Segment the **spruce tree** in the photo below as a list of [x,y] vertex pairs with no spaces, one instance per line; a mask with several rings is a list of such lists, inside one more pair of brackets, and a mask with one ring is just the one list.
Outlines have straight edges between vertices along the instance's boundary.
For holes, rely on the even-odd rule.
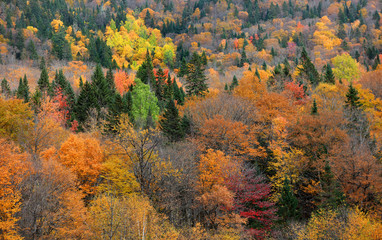
[[346,95],[345,106],[348,108],[353,109],[357,109],[361,106],[361,102],[359,101],[360,97],[358,95],[358,90],[354,88],[352,84],[350,84],[348,90],[348,91]]
[[106,108],[111,107],[113,99],[113,96],[112,91],[103,73],[102,68],[100,64],[97,64],[96,68],[92,76],[92,82],[91,86],[93,91],[95,103],[94,104],[97,110],[100,112],[101,108]]
[[166,79],[166,77],[164,72],[162,68],[160,66],[156,73],[156,81],[153,83],[155,83],[154,88],[156,96],[160,104],[160,105],[164,98],[164,94],[165,88],[164,90]]
[[330,64],[327,64],[325,68],[325,72],[324,79],[326,83],[335,84],[335,77]]
[[88,112],[91,108],[95,108],[95,101],[92,88],[90,84],[86,81],[81,89],[80,93],[77,99],[77,101],[75,107],[75,114],[77,118],[80,123],[84,123],[85,122],[87,118]]
[[153,70],[153,66],[152,59],[150,55],[150,53],[147,49],[145,60],[139,68],[137,72],[136,77],[140,79],[143,83],[148,84],[150,87],[151,88],[154,83],[155,85],[155,78]]
[[190,95],[203,95],[208,89],[207,82],[206,84],[207,79],[204,72],[204,68],[200,58],[198,54],[195,51],[190,62],[188,66],[188,72],[186,78],[186,84],[187,94]]
[[106,80],[112,93],[115,93],[116,89],[115,83],[114,81],[114,77],[112,68],[110,67],[107,72],[106,76]]
[[178,110],[176,107],[173,99],[172,99],[167,103],[166,108],[163,117],[159,122],[161,128],[163,132],[168,138],[171,142],[177,141],[183,138],[184,135]]
[[314,65],[311,61],[305,48],[303,48],[301,55],[300,60],[302,67],[299,68],[300,72],[300,76],[301,75],[305,78],[310,81],[310,82],[313,86],[317,86],[320,80],[320,76]]
[[27,49],[28,50],[30,59],[36,60],[37,58],[38,60],[38,55],[36,49],[36,48],[33,41],[31,40],[28,42]]
[[320,196],[321,200],[320,208],[321,207],[332,209],[336,209],[337,207],[342,205],[345,199],[345,197],[338,182],[335,179],[334,175],[331,170],[331,167],[328,161],[325,161],[325,165],[324,170],[321,177],[322,192]]
[[298,200],[294,194],[292,189],[291,188],[288,178],[285,178],[278,204],[279,204],[279,208],[278,215],[284,220],[295,219],[299,217]]
[[9,98],[11,95],[11,90],[7,80],[4,78],[1,83],[1,94],[7,98]]
[[25,102],[29,102],[30,98],[29,84],[27,79],[26,75],[24,75],[23,82],[23,86],[24,90],[23,97]]
[[40,77],[38,81],[38,88],[39,88],[41,92],[45,92],[48,91],[49,87],[49,78],[47,70],[45,66],[44,67],[41,72]]
[[236,75],[234,75],[232,82],[230,86],[230,91],[231,91],[239,85]]
[[311,111],[312,116],[313,115],[317,115],[318,114],[318,110],[316,101],[314,98],[313,103]]
[[15,45],[18,50],[17,54],[16,52],[16,57],[17,59],[21,59],[22,53],[25,47],[25,45],[24,40],[25,42],[24,35],[22,29],[19,29],[17,33],[16,39],[15,41]]

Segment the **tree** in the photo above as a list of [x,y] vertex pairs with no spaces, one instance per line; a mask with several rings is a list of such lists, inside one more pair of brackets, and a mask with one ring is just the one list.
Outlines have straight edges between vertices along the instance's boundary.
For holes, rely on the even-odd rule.
[[317,86],[320,81],[320,76],[314,65],[311,61],[305,48],[304,47],[301,54],[300,61],[302,66],[300,68],[299,66],[300,74],[301,76],[309,81],[313,86]]
[[155,94],[150,91],[150,87],[142,82],[138,78],[135,81],[136,84],[133,89],[132,94],[132,102],[131,113],[135,123],[138,126],[143,127],[150,108],[152,117],[155,122],[158,118],[159,112],[158,101]]
[[283,185],[280,196],[278,200],[278,208],[279,208],[278,212],[278,216],[279,216],[285,221],[292,219],[296,219],[300,216],[298,207],[299,205],[298,200],[295,195],[292,188],[291,188],[289,179],[285,176]]
[[101,65],[97,64],[96,68],[92,76],[92,81],[91,85],[93,93],[94,103],[94,105],[99,113],[102,108],[107,108],[112,106],[112,103],[114,95],[112,90],[112,86],[109,85],[103,73]]
[[137,72],[136,77],[140,79],[144,84],[148,84],[151,88],[154,83],[155,79],[155,78],[153,70],[153,65],[151,56],[149,51],[147,49],[146,53],[146,57],[145,60],[139,68]]
[[90,196],[94,195],[96,191],[96,187],[100,176],[103,169],[102,164],[104,160],[104,154],[99,141],[93,138],[84,135],[82,136],[78,136],[73,134],[62,144],[60,149],[58,152],[59,160],[63,165],[67,167],[76,175],[77,185],[86,196]]
[[360,72],[358,68],[358,63],[347,53],[343,53],[345,54],[339,55],[337,56],[332,59],[331,60],[334,66],[333,72],[336,78],[340,80],[346,80],[349,82],[351,82],[358,79],[360,75]]
[[31,40],[30,40],[27,46],[27,49],[29,53],[30,59],[36,60],[38,59],[38,55],[36,49],[36,48],[33,41]]
[[52,51],[55,56],[60,60],[64,60],[63,59],[67,60],[71,60],[72,58],[71,50],[71,46],[70,44],[65,37],[66,34],[64,28],[60,28],[57,32],[53,33],[52,39]]
[[237,87],[239,85],[236,75],[234,75],[232,82],[229,88],[230,91],[233,91],[235,87]]
[[181,119],[179,115],[177,107],[176,107],[173,99],[170,99],[167,104],[165,111],[162,117],[159,121],[159,122],[161,129],[171,142],[176,141],[177,141],[183,138],[184,136],[184,132],[182,128],[181,121]]
[[326,83],[335,84],[335,77],[334,75],[330,64],[327,64],[325,67],[325,71],[324,80]]
[[41,72],[40,77],[38,81],[38,86],[41,92],[47,92],[49,88],[49,78],[47,70],[45,66],[43,66],[43,68]]
[[19,59],[23,58],[22,57],[22,53],[25,47],[25,43],[24,42],[25,40],[24,35],[22,29],[18,29],[17,33],[16,38],[15,46],[17,47],[18,51],[16,54],[16,58]]
[[1,83],[1,94],[7,98],[11,97],[11,90],[7,80],[4,78]]
[[316,99],[313,99],[313,103],[311,111],[312,116],[313,115],[317,115],[318,113],[318,109],[316,101]]
[[361,105],[360,100],[359,102],[360,97],[357,95],[359,94],[357,89],[352,86],[354,85],[350,84],[348,90],[347,94],[346,95],[345,106],[349,108],[356,109],[360,107]]
[[17,215],[21,209],[20,207],[21,203],[21,196],[20,187],[25,174],[28,168],[27,161],[27,154],[21,152],[19,148],[13,143],[2,138],[0,140],[0,190],[0,234],[2,239],[10,239],[19,240],[24,239],[19,235],[17,223],[19,219]]
[[190,95],[204,95],[207,90],[208,92],[208,88],[207,83],[206,84],[207,79],[204,73],[204,67],[199,56],[195,51],[190,62],[188,65],[187,69],[186,82],[186,86],[187,94]]
[[24,75],[24,78],[20,78],[19,85],[17,91],[17,98],[25,100],[23,101],[25,102],[29,102],[30,99],[29,94],[29,86],[28,81],[26,75]]
[[252,168],[248,168],[246,169],[242,169],[239,174],[231,174],[227,182],[228,187],[235,195],[234,209],[239,212],[241,217],[248,219],[246,226],[248,229],[248,234],[257,239],[264,239],[271,229],[273,223],[277,218],[275,214],[276,212],[275,204],[270,201],[271,191],[271,185],[265,182],[265,178],[258,173]]

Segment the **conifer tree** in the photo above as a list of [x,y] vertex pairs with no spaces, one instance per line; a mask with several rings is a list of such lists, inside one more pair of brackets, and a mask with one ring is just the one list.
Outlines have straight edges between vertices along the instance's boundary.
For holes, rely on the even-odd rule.
[[38,88],[39,88],[41,92],[45,92],[48,91],[49,87],[49,78],[47,70],[45,66],[44,66],[41,72],[40,77],[38,81]]
[[147,49],[145,60],[139,68],[137,72],[136,77],[140,79],[143,83],[148,84],[150,87],[151,88],[154,83],[155,85],[155,78],[153,70],[153,66],[152,59],[150,55],[150,53]]
[[163,132],[168,138],[171,141],[177,141],[183,138],[184,135],[181,123],[181,118],[179,117],[179,113],[177,108],[176,107],[173,99],[172,99],[168,101],[163,117],[159,122],[160,125]]
[[111,67],[110,67],[107,72],[106,76],[106,80],[110,89],[111,89],[112,93],[115,93],[116,89],[116,86],[115,85],[113,72]]
[[298,200],[294,194],[292,189],[291,188],[288,178],[285,178],[280,198],[279,199],[279,209],[278,214],[283,220],[296,219],[298,216],[299,218]]
[[4,78],[1,83],[1,94],[7,98],[11,96],[11,90],[7,80]]
[[330,64],[327,64],[325,68],[325,77],[324,75],[325,82],[332,84],[335,84],[335,77]]
[[38,60],[38,55],[36,49],[36,48],[33,41],[31,40],[28,42],[27,49],[29,53],[30,59],[36,60],[37,58]]
[[231,91],[236,87],[239,85],[236,75],[234,75],[232,82],[230,86],[230,91]]
[[208,91],[208,87],[206,83],[207,79],[204,73],[204,68],[199,55],[195,52],[194,53],[190,62],[188,65],[188,72],[186,78],[186,84],[187,94],[190,95],[203,95],[204,92]]
[[322,192],[320,198],[321,196],[321,207],[335,209],[339,206],[342,205],[345,199],[344,195],[339,184],[335,179],[334,175],[331,170],[331,166],[327,160],[325,163],[324,171],[321,177]]
[[79,96],[78,96],[75,108],[75,114],[77,118],[80,123],[84,123],[85,122],[87,118],[88,112],[91,108],[95,108],[95,101],[91,85],[86,81],[81,89]]
[[316,101],[314,98],[313,103],[311,111],[312,116],[313,115],[317,115],[318,114],[318,110]]
[[361,105],[360,100],[359,102],[360,97],[358,95],[358,90],[354,88],[352,84],[350,84],[346,96],[345,106],[348,108],[353,109],[358,109]]
[[99,112],[101,108],[106,108],[111,107],[113,99],[113,96],[112,91],[103,73],[102,68],[100,64],[97,64],[96,68],[92,76],[92,84],[91,84],[95,102],[93,103]]
[[313,86],[317,86],[320,80],[320,76],[314,65],[311,61],[305,48],[303,48],[301,55],[300,60],[302,67],[299,68],[300,72],[300,76],[301,75],[305,78],[310,81],[310,82]]
[[166,78],[165,74],[162,68],[160,66],[156,73],[156,81],[153,83],[155,83],[154,88],[156,96],[160,104],[160,105],[164,98],[164,90]]

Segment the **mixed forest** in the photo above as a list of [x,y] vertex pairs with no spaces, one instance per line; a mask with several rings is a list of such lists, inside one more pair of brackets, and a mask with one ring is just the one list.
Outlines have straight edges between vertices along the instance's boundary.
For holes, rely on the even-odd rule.
[[376,0],[42,0],[0,0],[0,240],[43,239],[160,239],[167,240],[312,239],[382,239],[382,2]]

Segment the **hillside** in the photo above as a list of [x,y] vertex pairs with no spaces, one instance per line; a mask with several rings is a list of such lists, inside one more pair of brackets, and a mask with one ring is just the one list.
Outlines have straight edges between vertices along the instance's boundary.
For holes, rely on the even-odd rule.
[[382,2],[375,0],[346,1],[318,0],[189,0],[185,1],[171,0],[1,0],[0,8],[0,239],[382,239]]

